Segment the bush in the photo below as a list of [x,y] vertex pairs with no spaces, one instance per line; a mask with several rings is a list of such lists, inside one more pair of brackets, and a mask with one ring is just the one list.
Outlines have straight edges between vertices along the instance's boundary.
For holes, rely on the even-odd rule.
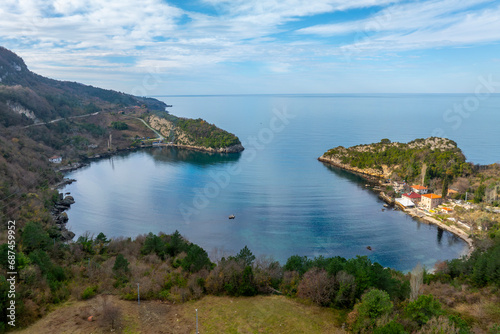
[[393,320],[388,323],[382,327],[379,327],[375,329],[373,333],[376,334],[406,334],[408,333],[404,330],[404,326],[401,324]]
[[129,127],[127,123],[119,121],[116,121],[111,123],[112,128],[118,130],[127,130]]
[[363,295],[361,299],[361,302],[355,305],[355,309],[357,312],[357,317],[352,329],[356,332],[366,329],[374,328],[377,320],[383,316],[391,313],[393,309],[393,305],[387,292],[376,289],[373,289]]
[[405,311],[406,317],[414,321],[420,326],[426,324],[430,319],[443,313],[440,303],[431,295],[420,295],[415,301],[411,302],[406,306]]
[[96,285],[92,286],[90,286],[86,288],[85,289],[82,293],[81,296],[82,299],[85,300],[89,299],[95,296],[97,293],[98,286]]

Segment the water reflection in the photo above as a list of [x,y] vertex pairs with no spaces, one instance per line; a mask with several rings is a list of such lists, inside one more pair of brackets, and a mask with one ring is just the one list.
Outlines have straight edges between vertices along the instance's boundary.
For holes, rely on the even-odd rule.
[[166,163],[171,164],[188,163],[199,166],[222,164],[230,162],[235,162],[239,160],[241,156],[241,153],[213,153],[196,151],[173,147],[156,147],[158,148],[145,149],[145,151],[153,157],[155,162],[161,164]]
[[438,245],[441,245],[442,243],[443,233],[443,229],[439,228],[437,230],[437,239]]
[[365,184],[368,183],[366,179],[359,175],[345,170],[324,162],[321,162],[326,168],[337,176],[346,179],[352,183],[356,184],[358,187],[365,188]]

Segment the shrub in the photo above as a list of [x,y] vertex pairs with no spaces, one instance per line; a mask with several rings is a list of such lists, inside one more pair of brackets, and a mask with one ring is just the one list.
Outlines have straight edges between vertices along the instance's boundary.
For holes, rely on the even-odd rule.
[[374,328],[376,321],[382,316],[390,314],[393,309],[393,305],[387,292],[377,289],[373,289],[363,295],[360,303],[356,304],[355,309],[357,312],[357,318],[353,326],[353,330],[357,332],[363,329],[367,329]]
[[442,314],[441,304],[431,295],[420,295],[415,301],[411,302],[406,306],[405,311],[406,317],[416,322],[419,326],[423,325],[429,321],[433,317],[438,316]]
[[127,130],[129,128],[127,123],[119,121],[116,121],[111,123],[112,128],[118,130]]
[[314,303],[321,306],[326,306],[330,304],[334,293],[333,289],[334,287],[334,279],[328,275],[328,273],[323,269],[313,268],[305,273],[298,287],[298,296],[302,298],[310,300]]
[[417,333],[420,334],[438,334],[442,333],[451,334],[459,334],[460,330],[454,325],[454,323],[444,316],[438,316],[440,317],[435,317],[428,321]]
[[393,320],[388,323],[382,327],[379,327],[374,330],[373,334],[407,334],[407,333],[404,329],[403,325]]
[[98,286],[96,285],[95,285],[87,287],[83,292],[82,291],[81,298],[84,300],[90,299],[90,298],[94,297],[97,293]]

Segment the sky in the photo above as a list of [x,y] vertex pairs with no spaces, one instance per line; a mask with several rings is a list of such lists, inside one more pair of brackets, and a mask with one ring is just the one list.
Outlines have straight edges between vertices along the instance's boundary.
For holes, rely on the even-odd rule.
[[500,81],[500,0],[432,0],[410,1],[384,0],[212,0],[2,0],[0,4],[0,44],[21,56],[33,72],[56,79],[74,81],[142,96],[216,94],[301,94],[354,93],[472,93],[483,78]]

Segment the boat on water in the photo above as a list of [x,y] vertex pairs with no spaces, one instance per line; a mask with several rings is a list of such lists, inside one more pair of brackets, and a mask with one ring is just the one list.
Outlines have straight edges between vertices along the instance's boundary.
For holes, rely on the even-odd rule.
[[231,219],[235,219],[235,215],[233,215],[235,214],[231,215],[227,218]]
[[173,105],[170,105],[166,104],[166,108],[173,107]]

